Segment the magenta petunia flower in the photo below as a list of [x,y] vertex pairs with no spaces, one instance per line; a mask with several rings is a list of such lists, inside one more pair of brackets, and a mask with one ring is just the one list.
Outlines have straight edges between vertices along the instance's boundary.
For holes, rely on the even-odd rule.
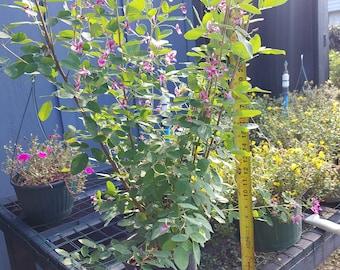
[[293,222],[297,225],[299,225],[299,216],[297,215],[298,216],[293,216],[292,221],[293,219]]
[[84,168],[86,169],[84,170],[86,174],[90,175],[91,174],[95,172],[93,168],[91,167],[86,167],[88,168]]
[[39,158],[46,158],[48,154],[47,153],[43,151],[39,151],[38,154]]
[[25,162],[31,158],[31,156],[27,153],[23,153],[19,155],[17,159],[18,161],[22,163]]

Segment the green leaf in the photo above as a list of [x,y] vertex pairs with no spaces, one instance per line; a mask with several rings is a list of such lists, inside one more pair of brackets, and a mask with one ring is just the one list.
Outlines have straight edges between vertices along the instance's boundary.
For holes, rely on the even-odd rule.
[[201,126],[197,129],[198,137],[199,135],[200,139],[205,140],[209,138],[211,135],[212,137],[212,131],[207,125],[203,125]]
[[68,252],[62,249],[57,249],[59,248],[55,249],[56,253],[57,253],[62,256],[67,257],[71,256],[70,255]]
[[146,4],[144,0],[133,0],[132,2],[128,3],[126,8],[127,16],[135,15],[139,14],[138,15],[144,10]]
[[166,171],[165,165],[164,167],[162,164],[157,163],[154,167],[155,171],[160,174],[164,174]]
[[98,126],[96,122],[91,117],[87,116],[84,117],[85,127],[86,129],[93,137],[97,135],[98,131]]
[[174,253],[174,261],[177,267],[181,270],[185,270],[187,267],[189,263],[189,256],[187,251],[181,246],[179,246],[175,248]]
[[30,45],[25,45],[27,46],[23,46],[21,47],[21,51],[22,51],[27,54],[34,53],[38,53],[40,52],[40,48],[38,46]]
[[59,34],[59,37],[67,38],[68,39],[72,39],[74,36],[74,31],[72,30],[64,30],[62,31],[61,31],[57,34]]
[[74,176],[75,175],[81,172],[87,167],[88,163],[88,156],[86,153],[83,153],[79,154],[72,160],[71,165],[71,172]]
[[78,241],[85,246],[92,248],[96,248],[97,246],[98,245],[94,242],[88,239],[82,238],[84,239],[79,239]]
[[177,242],[183,242],[187,240],[188,240],[188,236],[184,234],[176,234],[172,236],[171,239],[172,241]]
[[80,251],[82,256],[84,257],[88,256],[89,252],[88,246],[85,246],[85,245],[81,247]]
[[250,39],[250,43],[252,44],[253,49],[253,53],[257,53],[261,47],[261,39],[260,35],[256,34]]
[[260,13],[261,15],[261,11],[256,7],[250,4],[246,3],[240,3],[239,6],[241,9],[250,13],[259,15]]
[[235,118],[236,117],[254,117],[261,114],[261,111],[259,110],[241,110],[234,113]]
[[8,64],[10,61],[11,60],[7,57],[0,56],[0,65]]
[[196,40],[200,38],[201,37],[203,37],[207,30],[203,28],[196,28],[192,29],[188,31],[184,34],[185,39],[190,40]]
[[198,265],[200,265],[201,255],[201,251],[198,243],[193,243],[193,252],[195,260],[195,263]]
[[106,161],[106,157],[104,153],[98,148],[93,148],[92,147],[91,152],[93,156],[98,162],[105,163]]
[[107,181],[106,184],[107,189],[106,193],[112,196],[116,196],[117,195],[117,191],[116,187],[113,183],[112,181]]
[[89,101],[87,104],[87,107],[91,110],[96,113],[100,113],[101,112],[101,108],[97,102],[93,101]]
[[46,21],[46,22],[49,27],[53,27],[54,26],[58,23],[58,19],[55,17],[48,17]]
[[111,19],[108,24],[106,28],[113,33],[115,33],[118,29],[118,23],[117,19]]
[[266,8],[279,6],[284,4],[289,0],[262,0],[262,6],[259,8]]
[[198,209],[195,205],[188,203],[178,203],[178,206],[183,208],[185,209],[198,210]]
[[21,42],[25,40],[26,40],[27,37],[25,33],[21,32],[17,33],[12,35],[12,41],[15,42]]
[[24,72],[30,74],[36,72],[38,68],[38,65],[35,63],[30,63],[26,65],[24,69]]
[[204,172],[207,171],[208,168],[210,164],[209,160],[205,159],[200,159],[197,164],[197,168],[200,169],[200,172]]
[[262,54],[266,54],[267,56],[267,54],[278,55],[286,55],[286,54],[285,50],[275,49],[270,48],[266,48],[262,47],[264,48],[260,48],[258,52],[258,53]]
[[12,37],[10,35],[4,32],[0,31],[0,38],[5,39],[9,39]]
[[246,157],[251,157],[251,152],[243,150],[231,150],[231,153],[237,156]]
[[44,121],[48,119],[51,113],[53,108],[52,103],[51,101],[46,101],[41,107],[38,113],[38,116],[41,121]]
[[140,35],[144,35],[146,33],[147,29],[148,28],[144,25],[146,24],[141,24],[136,27],[136,32]]
[[61,65],[66,68],[70,70],[77,70],[79,69],[79,65],[75,62],[71,60],[68,59],[64,59],[60,61]]
[[169,4],[168,5],[167,1],[163,1],[161,8],[163,13],[169,13],[170,9]]
[[194,233],[190,234],[190,238],[193,239],[191,240],[197,243],[202,244],[206,242],[207,240],[205,236],[198,232],[192,232]]

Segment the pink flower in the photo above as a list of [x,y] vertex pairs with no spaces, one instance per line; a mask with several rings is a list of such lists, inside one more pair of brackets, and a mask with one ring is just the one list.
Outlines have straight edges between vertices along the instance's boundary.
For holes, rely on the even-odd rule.
[[165,78],[165,76],[163,74],[159,76],[159,81],[160,83],[164,82]]
[[176,97],[177,96],[180,94],[180,89],[179,91],[178,87],[175,87],[174,92]]
[[78,75],[79,74],[85,77],[91,75],[91,72],[89,71],[84,67],[83,67],[78,71]]
[[104,0],[96,0],[95,3],[96,4],[104,6],[105,4]]
[[127,101],[124,97],[121,102],[121,104],[123,107],[127,105]]
[[143,61],[143,68],[146,72],[150,72],[154,70],[154,68],[152,64],[153,63],[151,63],[147,61]]
[[192,123],[193,121],[194,120],[190,117],[186,117],[188,118],[186,119],[188,123]]
[[53,151],[53,148],[49,147],[48,147],[47,151],[50,153],[54,152]]
[[313,198],[312,201],[314,205],[311,207],[311,211],[312,210],[314,214],[319,214],[319,210],[320,211],[323,209],[320,207],[320,203],[317,198]]
[[26,6],[24,7],[25,13],[26,13],[28,18],[30,18],[31,14],[30,16],[30,11],[31,11],[28,6]]
[[208,31],[211,32],[219,32],[220,30],[221,29],[217,26],[213,26],[211,22],[212,21],[208,21],[206,26],[207,26]]
[[175,50],[172,51],[166,54],[165,60],[166,64],[166,65],[170,65],[172,63],[176,63],[177,61],[175,57],[176,57],[177,53],[177,51]]
[[19,162],[23,163],[30,159],[32,157],[27,153],[23,153],[19,155],[17,159]]
[[72,50],[80,54],[82,53],[83,44],[84,43],[80,41],[77,43],[74,41],[72,41],[71,44],[71,50]]
[[175,28],[178,35],[181,35],[182,33],[181,29],[180,28],[179,24],[176,24]]
[[165,219],[165,221],[161,228],[160,227],[160,232],[165,232],[166,230],[170,228],[167,223],[167,219]]
[[201,91],[199,95],[200,95],[201,100],[204,102],[209,103],[209,93],[210,92],[206,91],[207,92]]
[[116,44],[114,40],[109,40],[108,43],[108,48],[112,51],[114,51],[114,47]]
[[128,22],[126,20],[125,25],[125,26],[129,32],[131,29],[131,28]]
[[98,200],[96,196],[94,195],[90,196],[90,197],[92,204],[95,204],[97,201]]
[[79,76],[75,77],[75,84],[74,85],[75,91],[78,91],[80,89],[80,85],[81,85],[79,77],[77,77]]
[[92,167],[88,167],[86,168],[85,168],[84,172],[89,175],[95,172],[93,168]]
[[106,58],[104,58],[103,56],[99,58],[98,61],[98,66],[100,67],[104,67],[106,63]]
[[292,219],[293,221],[297,226],[299,223],[299,217],[297,214],[295,217],[294,215]]
[[181,9],[182,13],[185,14],[187,13],[186,4],[187,3],[183,3],[180,9]]
[[39,158],[43,158],[42,159],[47,157],[48,154],[47,153],[43,151],[39,151],[38,154]]
[[226,99],[232,99],[232,97],[230,93],[226,93],[225,96]]

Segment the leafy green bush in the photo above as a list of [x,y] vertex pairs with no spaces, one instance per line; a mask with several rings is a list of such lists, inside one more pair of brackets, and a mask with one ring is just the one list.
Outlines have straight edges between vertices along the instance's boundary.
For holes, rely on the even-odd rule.
[[277,99],[270,98],[269,96],[258,97],[254,99],[256,108],[262,111],[262,115],[255,119],[260,128],[257,132],[252,134],[252,139],[258,143],[265,140],[278,147],[282,147],[286,148],[295,147],[302,143],[312,143],[319,146],[320,150],[324,151],[328,159],[332,160],[336,159],[335,154],[338,154],[340,142],[340,107],[339,100],[340,92],[338,88],[325,86],[321,88],[290,93],[289,98],[289,107],[285,112],[282,107],[283,102],[281,98]]
[[340,25],[330,25],[329,30],[329,36],[330,48],[331,50],[340,51]]

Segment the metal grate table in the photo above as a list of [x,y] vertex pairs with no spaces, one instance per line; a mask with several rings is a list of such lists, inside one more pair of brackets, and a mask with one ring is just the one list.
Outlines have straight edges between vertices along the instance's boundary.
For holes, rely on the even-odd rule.
[[[74,208],[70,216],[57,223],[34,226],[30,225],[25,219],[23,212],[15,197],[9,197],[1,200],[0,207],[0,228],[4,233],[12,270],[41,270],[70,269],[74,270],[87,269],[95,269],[95,266],[79,265],[66,266],[62,262],[64,258],[54,251],[56,248],[63,249],[71,253],[80,251],[81,246],[79,239],[88,239],[98,244],[108,245],[112,238],[120,239],[127,238],[129,235],[121,228],[117,225],[118,220],[116,219],[104,227],[104,222],[102,216],[98,213],[94,212],[90,197],[97,189],[103,189],[105,182],[94,177],[87,181],[87,187],[85,192],[76,197]],[[97,265],[105,269],[110,270],[125,269],[121,264],[116,262],[113,257]]]

